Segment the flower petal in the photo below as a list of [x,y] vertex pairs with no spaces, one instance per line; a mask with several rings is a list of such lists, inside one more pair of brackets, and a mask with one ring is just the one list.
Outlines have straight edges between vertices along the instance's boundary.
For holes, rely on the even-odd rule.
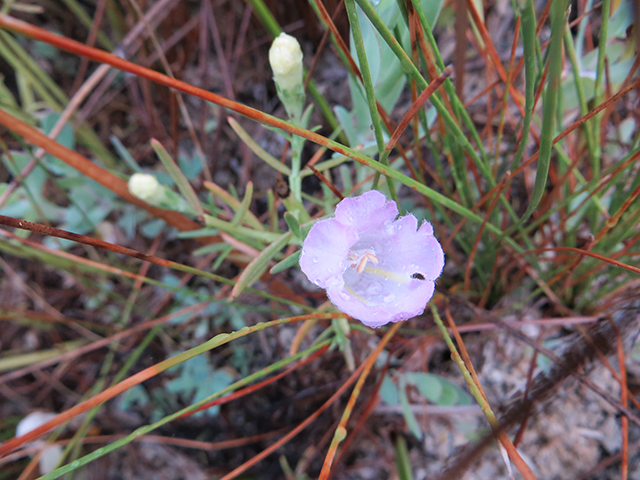
[[391,322],[395,322],[407,320],[422,314],[435,289],[434,281],[427,281],[413,280],[411,291],[407,291],[406,295],[396,296],[388,302],[376,305],[369,305],[358,298],[349,294],[344,288],[334,287],[327,290],[329,298],[333,304],[345,313],[359,320],[364,324],[370,327],[376,328]]
[[398,209],[396,203],[392,201],[387,201],[386,197],[380,191],[372,190],[357,197],[344,198],[336,207],[335,214],[335,218],[342,223],[353,227],[359,232],[377,228],[387,222],[393,221],[398,214]]
[[394,231],[391,241],[393,245],[393,261],[399,266],[404,266],[406,275],[420,274],[427,280],[435,281],[440,275],[444,265],[444,253],[438,241],[433,235],[433,228],[428,222],[424,222],[416,232],[417,220],[413,215],[408,215],[398,219],[393,223]]
[[311,282],[325,289],[331,285],[337,285],[341,287],[344,283],[342,276],[345,266],[345,262],[351,247],[357,240],[358,236],[354,229],[344,225],[335,218],[318,221],[311,229],[304,242],[299,262],[302,270]]

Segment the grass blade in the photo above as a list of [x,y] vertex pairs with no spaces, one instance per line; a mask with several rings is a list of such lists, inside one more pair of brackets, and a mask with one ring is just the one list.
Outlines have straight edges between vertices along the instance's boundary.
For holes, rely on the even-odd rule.
[[189,182],[176,163],[160,142],[152,138],[150,142],[154,150],[181,192],[191,207],[197,214],[200,217],[204,215],[204,210],[195,192]]
[[538,206],[543,196],[547,181],[554,138],[558,93],[560,87],[563,58],[563,37],[566,19],[568,0],[555,0],[552,7],[551,34],[551,42],[549,48],[549,64],[548,83],[543,102],[543,113],[538,162],[535,181],[529,204],[519,223],[524,223]]
[[239,296],[246,288],[251,286],[254,282],[258,280],[268,267],[269,263],[278,253],[289,242],[293,236],[292,232],[287,232],[269,246],[262,251],[258,257],[251,261],[240,276],[231,293],[229,299],[233,300]]

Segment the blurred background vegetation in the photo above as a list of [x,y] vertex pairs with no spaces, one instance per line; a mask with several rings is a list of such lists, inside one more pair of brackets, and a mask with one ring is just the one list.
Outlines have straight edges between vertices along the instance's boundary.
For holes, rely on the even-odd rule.
[[[0,21],[0,435],[0,479],[57,478],[263,478],[463,478],[515,478],[640,478],[640,408],[640,348],[634,345],[639,327],[640,154],[637,10],[633,1],[383,0],[337,1],[117,0],[4,1]],[[426,314],[392,328],[370,329],[336,311],[297,268],[298,249],[313,219],[330,216],[339,199],[375,188],[398,200],[401,211],[431,222],[447,256],[445,269]],[[269,45],[282,29],[299,40],[304,54],[307,111],[302,123],[287,124],[267,60]],[[480,459],[459,448],[487,436],[490,424],[524,395],[537,400]],[[155,208],[130,195],[125,186],[131,174],[151,173],[181,201]],[[40,443],[11,444],[19,422],[33,411],[61,413]],[[113,59],[80,48],[11,24],[14,18],[48,32],[112,54],[133,64],[112,68]],[[562,356],[576,359],[569,374],[539,390],[535,379],[553,378]],[[50,466],[40,461],[51,444],[59,447]],[[578,372],[589,373],[589,383],[563,380]],[[449,334],[463,359],[455,363]]]

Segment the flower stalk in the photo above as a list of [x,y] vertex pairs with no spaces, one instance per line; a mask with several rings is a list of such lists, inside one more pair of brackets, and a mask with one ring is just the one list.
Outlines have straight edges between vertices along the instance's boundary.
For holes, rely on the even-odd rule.
[[[269,51],[269,62],[273,72],[278,96],[283,104],[290,121],[299,126],[305,127],[308,121],[308,114],[303,114],[305,99],[305,94],[303,82],[303,55],[299,43],[294,37],[282,32],[273,42]],[[301,153],[306,139],[292,134],[289,138],[291,146],[291,172],[289,176],[289,186],[294,200],[291,209],[287,205],[288,211],[300,218],[301,200]]]

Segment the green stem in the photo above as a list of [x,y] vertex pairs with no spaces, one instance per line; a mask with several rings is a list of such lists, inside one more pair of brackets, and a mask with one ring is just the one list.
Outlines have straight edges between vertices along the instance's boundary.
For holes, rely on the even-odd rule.
[[527,143],[535,99],[534,100],[535,91],[536,73],[537,73],[535,52],[536,38],[536,20],[533,0],[527,0],[521,12],[522,39],[524,52],[523,52],[525,71],[525,112],[523,123],[522,134],[518,148],[511,164],[510,171],[513,172],[520,163]]
[[531,215],[539,204],[544,194],[549,172],[555,127],[558,92],[560,87],[563,58],[563,36],[567,10],[568,0],[555,0],[552,7],[551,34],[551,42],[549,46],[549,64],[548,83],[543,102],[543,113],[538,162],[535,181],[530,201],[526,211],[520,220],[519,225],[523,224]]
[[435,322],[443,337],[451,353],[451,357],[459,368],[470,391],[480,406],[492,429],[499,428],[499,423],[489,404],[485,399],[472,377],[463,360],[460,356],[435,306],[432,301],[430,306]]
[[[380,160],[385,165],[389,166],[388,156],[383,155],[385,148],[385,144],[383,136],[382,124],[377,107],[374,88],[372,80],[363,40],[358,16],[354,0],[345,0],[345,7],[347,12],[361,72],[370,115],[373,126],[375,136]],[[393,181],[388,181],[389,190],[393,200],[398,203],[397,195]],[[377,189],[380,175],[381,173],[377,172],[373,182],[373,188]]]
[[[283,31],[277,21],[269,9],[265,4],[263,0],[246,0],[254,10],[256,15],[270,35],[275,38]],[[313,79],[309,79],[308,90],[318,107],[320,111],[332,130],[340,128],[339,123],[331,107],[318,89]],[[342,131],[339,135],[340,140],[344,145],[349,144],[346,135]],[[307,73],[305,69],[305,74]]]
[[[608,38],[608,27],[611,10],[611,0],[602,0],[601,23],[599,36],[598,55],[596,76],[594,88],[594,104],[598,105],[602,102],[603,94],[603,88],[602,86],[605,73],[604,71],[606,52],[606,47]],[[592,166],[593,171],[592,173],[594,177],[598,176],[600,168],[600,157],[602,153],[600,141],[600,122],[604,113],[598,113],[592,120],[593,123],[592,128],[594,134],[595,148],[595,161]]]
[[[464,105],[456,93],[454,84],[448,77],[443,84],[448,97],[451,99],[454,112],[461,117],[465,125],[471,134],[483,158],[487,162],[486,154],[484,150],[484,146],[474,122],[469,115]],[[430,25],[423,10],[420,0],[412,0],[414,9],[417,14],[423,30],[434,54],[438,71],[444,70],[445,66],[440,53]]]

